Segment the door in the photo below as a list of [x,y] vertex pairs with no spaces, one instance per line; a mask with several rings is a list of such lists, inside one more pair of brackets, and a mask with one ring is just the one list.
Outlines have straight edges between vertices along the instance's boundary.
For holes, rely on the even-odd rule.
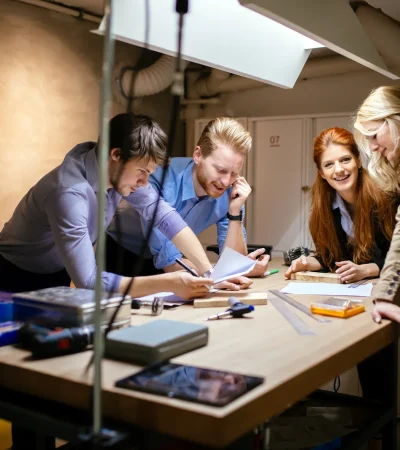
[[282,119],[258,118],[260,119],[249,119],[249,129],[253,138],[253,148],[249,159],[248,168],[249,179],[253,189],[248,205],[248,227],[248,243],[262,245],[273,245],[275,251],[281,252],[302,244],[302,229],[301,206],[304,194],[301,189],[303,172],[302,168],[303,154],[305,146],[306,122],[304,118]]

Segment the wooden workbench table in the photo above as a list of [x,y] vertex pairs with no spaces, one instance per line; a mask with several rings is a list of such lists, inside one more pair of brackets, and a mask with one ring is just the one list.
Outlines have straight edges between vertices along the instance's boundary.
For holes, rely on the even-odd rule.
[[[332,318],[331,323],[319,323],[295,310],[317,335],[311,336],[299,335],[271,304],[257,307],[251,317],[244,319],[231,319],[209,322],[209,342],[207,346],[174,359],[173,362],[189,364],[265,377],[265,383],[222,409],[138,392],[114,388],[117,380],[139,371],[141,367],[117,361],[103,360],[104,410],[105,416],[211,446],[225,446],[267,419],[281,412],[340,373],[354,366],[362,360],[393,342],[397,336],[397,328],[388,320],[379,325],[373,322],[369,313],[373,304],[369,298],[365,302],[367,312],[346,320]],[[38,361],[31,360],[27,351],[8,346],[0,349],[0,386],[82,409],[89,409],[90,387],[93,373],[85,374],[85,368],[92,354],[89,350],[79,354]],[[144,315],[140,311],[132,316],[132,324],[136,325],[160,318],[200,323],[204,323],[204,319],[220,309],[196,309],[187,305],[165,312],[158,318]],[[286,269],[280,259],[273,259],[269,268],[280,268],[280,273],[263,279],[254,279],[253,290],[280,289],[286,284],[283,275]],[[293,296],[308,305],[316,297],[308,296]]]

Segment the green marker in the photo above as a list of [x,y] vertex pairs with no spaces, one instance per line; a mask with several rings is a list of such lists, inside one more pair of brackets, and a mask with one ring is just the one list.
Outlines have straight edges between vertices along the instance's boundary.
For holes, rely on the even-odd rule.
[[274,270],[266,271],[263,276],[265,277],[270,275],[278,273],[280,271],[277,269],[272,269]]

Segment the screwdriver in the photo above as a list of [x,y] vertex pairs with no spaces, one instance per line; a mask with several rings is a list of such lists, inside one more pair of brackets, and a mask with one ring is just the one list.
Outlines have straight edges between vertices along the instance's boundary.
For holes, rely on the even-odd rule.
[[241,318],[245,314],[252,312],[254,310],[254,306],[252,305],[243,304],[240,300],[234,297],[230,297],[228,301],[230,306],[226,311],[208,317],[206,320],[213,320],[222,318],[228,316],[235,318]]

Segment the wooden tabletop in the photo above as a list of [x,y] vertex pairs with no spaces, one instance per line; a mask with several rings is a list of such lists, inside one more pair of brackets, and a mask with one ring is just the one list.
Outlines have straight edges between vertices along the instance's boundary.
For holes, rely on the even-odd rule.
[[[209,342],[207,346],[173,359],[173,362],[183,363],[265,377],[265,383],[225,407],[218,408],[113,387],[116,381],[139,371],[141,367],[117,361],[103,360],[104,411],[105,415],[164,433],[216,447],[227,445],[268,418],[279,413],[336,376],[387,345],[397,337],[397,329],[390,321],[384,321],[379,325],[373,322],[370,315],[372,300],[367,298],[364,302],[367,311],[349,319],[333,319],[328,323],[320,323],[293,309],[309,326],[316,334],[312,336],[299,335],[271,304],[256,306],[253,315],[246,319],[229,319],[207,322],[209,329]],[[0,349],[0,386],[9,388],[83,409],[89,409],[90,386],[93,373],[85,374],[84,370],[92,354],[90,351],[41,361],[31,360],[28,352],[8,346]],[[132,324],[137,325],[162,318],[203,324],[206,317],[217,312],[216,308],[197,309],[186,305],[173,310],[165,311],[157,318],[145,315],[140,310],[132,316]],[[276,258],[269,265],[270,269],[279,268],[280,272],[263,279],[255,279],[251,290],[281,289],[286,283],[283,275],[286,269],[281,260]],[[292,296],[307,305],[317,296]]]

